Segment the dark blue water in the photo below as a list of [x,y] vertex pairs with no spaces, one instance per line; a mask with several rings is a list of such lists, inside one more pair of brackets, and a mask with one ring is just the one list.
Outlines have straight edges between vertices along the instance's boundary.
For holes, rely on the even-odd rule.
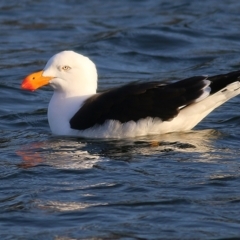
[[85,1],[69,0],[47,1],[21,0],[1,0],[0,5],[0,147],[0,239],[179,239],[240,239],[240,158],[239,154],[240,130],[240,96],[233,99],[212,113],[191,132],[121,140],[102,140],[62,138],[52,136],[46,119],[47,105],[52,93],[50,88],[46,87],[34,93],[22,91],[19,86],[24,76],[32,72],[43,68],[47,60],[54,54],[60,51],[71,49],[88,56],[96,63],[99,73],[99,90],[138,80],[156,79],[170,81],[201,74],[208,75],[223,73],[240,69],[240,0],[217,1],[213,0],[203,1],[182,0],[176,1],[158,0]]

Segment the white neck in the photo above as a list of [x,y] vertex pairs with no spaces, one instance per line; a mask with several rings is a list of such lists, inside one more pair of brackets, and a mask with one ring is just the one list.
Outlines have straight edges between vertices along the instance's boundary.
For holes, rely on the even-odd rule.
[[89,94],[82,96],[78,96],[73,93],[69,96],[62,92],[56,91],[54,91],[54,93],[48,107],[48,120],[52,133],[58,135],[72,135],[74,134],[70,134],[75,131],[71,129],[69,121],[80,108],[85,100],[94,94]]

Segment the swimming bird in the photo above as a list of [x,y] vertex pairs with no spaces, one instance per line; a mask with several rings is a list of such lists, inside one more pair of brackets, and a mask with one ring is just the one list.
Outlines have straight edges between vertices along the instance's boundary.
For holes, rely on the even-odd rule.
[[44,85],[49,85],[53,88],[54,92],[48,107],[48,120],[52,133],[58,135],[76,136],[96,138],[120,138],[140,136],[152,134],[163,134],[173,132],[181,132],[190,130],[211,112],[222,104],[240,93],[240,71],[236,71],[224,74],[209,77],[205,76],[196,76],[188,78],[172,83],[167,84],[158,81],[140,82],[135,82],[99,93],[97,93],[97,71],[95,65],[89,58],[72,51],[63,51],[51,57],[42,71],[36,72],[29,75],[23,80],[21,87],[27,90],[33,91]]

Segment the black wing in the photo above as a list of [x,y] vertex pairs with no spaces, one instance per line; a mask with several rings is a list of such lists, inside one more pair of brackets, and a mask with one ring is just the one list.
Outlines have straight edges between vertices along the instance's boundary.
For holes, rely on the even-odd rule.
[[240,80],[239,78],[240,76],[240,71],[235,71],[225,74],[217,75],[209,77],[208,80],[212,81],[211,82],[211,86],[210,84],[211,90],[211,94],[213,94],[219,91],[224,88],[228,85],[232,83]]
[[206,77],[200,76],[189,78],[172,84],[164,85],[159,82],[137,83],[133,83],[101,93],[95,95],[86,100],[82,107],[80,109],[73,117],[70,121],[71,128],[81,130],[89,128],[97,124],[102,124],[107,120],[113,119],[124,123],[132,120],[136,121],[143,118],[150,117],[154,118],[157,117],[164,121],[169,121],[178,115],[179,109],[180,107],[188,105],[196,101],[204,92],[204,90],[210,82],[206,81]]

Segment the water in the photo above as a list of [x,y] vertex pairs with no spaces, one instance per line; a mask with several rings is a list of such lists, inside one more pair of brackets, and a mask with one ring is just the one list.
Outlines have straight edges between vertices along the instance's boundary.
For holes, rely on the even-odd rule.
[[54,54],[62,50],[71,49],[88,56],[96,63],[99,73],[99,90],[121,85],[130,81],[156,79],[172,81],[195,75],[207,74],[212,75],[240,69],[240,31],[240,2],[236,0],[220,1],[209,0],[205,1],[180,0],[176,1],[153,0],[89,1],[65,0],[54,1],[2,0],[0,4],[0,138],[0,239],[240,239],[240,179],[239,136],[240,130],[239,97],[233,99],[214,112],[203,121],[191,132],[120,140],[104,140],[61,138],[52,136],[49,129],[46,116],[47,105],[52,94],[51,89],[47,87],[33,93],[22,91],[19,86],[24,76],[32,72],[43,68],[46,61]]

